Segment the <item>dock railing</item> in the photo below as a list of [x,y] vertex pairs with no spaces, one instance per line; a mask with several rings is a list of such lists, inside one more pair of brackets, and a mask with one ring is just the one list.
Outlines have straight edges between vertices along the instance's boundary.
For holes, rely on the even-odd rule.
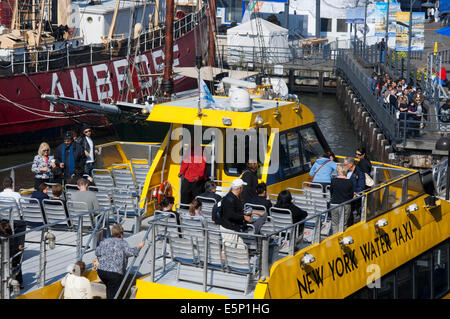
[[264,48],[255,45],[241,46],[237,46],[225,44],[217,45],[217,50],[222,60],[226,62],[229,66],[235,66],[245,68],[254,68],[261,64],[272,64],[270,65],[283,64],[308,65],[322,63],[326,61],[334,61],[337,49],[332,48],[330,45],[323,45],[312,47],[300,47],[296,46],[282,47],[276,47],[272,46]]
[[449,129],[450,119],[446,112],[442,112],[440,104],[439,86],[433,82],[430,78],[425,79],[423,78],[417,83],[418,87],[423,87],[425,102],[422,106],[422,111],[416,114],[402,113],[399,111],[398,104],[392,105],[382,96],[380,91],[371,88],[370,77],[360,64],[351,56],[350,52],[341,50],[337,52],[336,65],[345,81],[349,83],[365,108],[369,113],[391,144],[402,144],[404,148],[409,141],[435,141],[439,138],[439,134]]

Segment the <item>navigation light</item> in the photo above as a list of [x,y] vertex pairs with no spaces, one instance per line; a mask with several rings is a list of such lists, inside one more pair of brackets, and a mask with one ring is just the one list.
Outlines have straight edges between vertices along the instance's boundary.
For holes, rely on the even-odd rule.
[[315,257],[311,254],[307,253],[306,252],[302,258],[301,258],[300,262],[301,266],[312,263],[315,261]]
[[354,242],[353,238],[350,236],[345,236],[347,237],[343,237],[339,242],[339,243],[342,249],[345,245],[346,246],[353,244]]
[[383,218],[379,220],[375,223],[376,232],[378,233],[382,227],[384,227],[389,224],[388,223],[386,219]]

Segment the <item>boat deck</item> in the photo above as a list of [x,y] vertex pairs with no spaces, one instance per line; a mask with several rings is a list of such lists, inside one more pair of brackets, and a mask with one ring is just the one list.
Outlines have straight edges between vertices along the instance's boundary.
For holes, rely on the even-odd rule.
[[[75,262],[77,257],[76,242],[76,232],[64,231],[51,231],[56,237],[56,245],[54,249],[47,248],[46,273],[45,286],[53,284],[61,280],[68,272],[68,268]],[[24,288],[21,290],[20,295],[26,294],[39,288],[40,249],[41,231],[27,233],[26,238],[24,254],[22,266],[23,282]],[[166,267],[163,272],[163,258],[156,259],[155,279],[155,283],[173,286],[198,291],[203,291],[203,287],[201,283],[195,283],[182,280],[177,280],[177,264],[168,256],[166,259]],[[249,293],[245,294],[241,291],[216,287],[208,287],[206,292],[218,295],[222,295],[234,299],[252,299],[257,280],[251,280],[249,287]],[[136,271],[138,266],[142,263],[142,265],[138,271],[136,278],[146,281],[150,281],[151,265],[151,258],[150,253],[146,254],[140,254],[133,266],[131,273],[132,274]],[[148,224],[146,221],[152,220],[150,217],[143,221],[142,230],[136,234],[126,233],[126,240],[131,247],[135,247],[144,238]],[[95,256],[95,252],[89,249],[82,259],[85,263],[87,269],[91,269],[93,260]],[[190,272],[191,279],[200,282],[202,281],[203,271],[201,267]],[[159,241],[156,247],[157,254],[162,251],[163,242]],[[236,283],[237,285],[243,276],[235,276]],[[89,235],[83,235],[83,244],[88,240]],[[226,276],[220,280],[228,280],[233,279],[233,276]],[[125,221],[125,229],[127,229],[127,224],[132,222]],[[129,267],[133,258],[128,258]],[[148,241],[147,244],[142,250],[147,249]]]

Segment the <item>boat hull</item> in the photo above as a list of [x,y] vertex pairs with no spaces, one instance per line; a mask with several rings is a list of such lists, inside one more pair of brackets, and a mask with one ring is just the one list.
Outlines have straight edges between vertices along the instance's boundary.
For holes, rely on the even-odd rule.
[[[63,106],[50,103],[46,100],[41,98],[41,94],[53,94],[91,101],[113,102],[118,101],[130,101],[136,98],[142,98],[153,93],[157,85],[157,78],[147,75],[161,73],[164,66],[163,45],[141,53],[127,60],[126,57],[117,57],[107,61],[81,64],[73,67],[29,74],[19,74],[0,77],[0,148],[8,147],[17,143],[19,136],[22,143],[34,143],[47,139],[58,139],[66,129],[87,123],[95,127],[104,127],[112,125],[105,115],[71,106]],[[176,40],[174,46],[174,66],[195,66],[196,45],[195,32],[199,33],[196,29],[204,27],[205,23],[199,25]],[[179,76],[174,77],[175,93],[193,89],[197,85],[195,79]],[[125,75],[128,68],[130,76]]]

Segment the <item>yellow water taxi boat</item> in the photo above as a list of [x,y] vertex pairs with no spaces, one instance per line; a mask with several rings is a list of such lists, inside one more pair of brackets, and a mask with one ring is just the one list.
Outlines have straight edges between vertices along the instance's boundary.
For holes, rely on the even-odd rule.
[[[108,189],[111,202],[106,204],[106,219],[117,216],[123,208],[113,193],[119,188],[135,191],[133,212],[121,217],[130,232],[127,239],[132,245],[144,239],[146,245],[138,257],[130,261],[126,272],[132,284],[122,284],[131,299],[197,298],[313,299],[362,298],[369,299],[438,298],[449,297],[449,257],[450,203],[444,199],[446,176],[446,161],[425,172],[372,161],[372,174],[375,184],[348,203],[361,207],[361,219],[345,230],[341,221],[338,232],[332,234],[330,230],[330,214],[343,212],[343,205],[329,208],[330,191],[308,182],[309,170],[317,158],[330,149],[310,110],[298,101],[268,100],[257,98],[234,101],[231,97],[215,96],[213,106],[195,96],[153,105],[150,109],[135,104],[136,110],[144,110],[147,123],[170,123],[170,128],[161,143],[114,142],[98,146],[100,153],[94,177],[99,195],[107,190],[100,190],[102,183]],[[153,190],[170,184],[177,211],[182,215],[186,208],[179,203],[180,180],[178,176],[182,156],[191,140],[207,154],[208,176],[218,184],[217,192],[223,195],[229,190],[230,183],[242,174],[247,160],[256,154],[260,167],[258,174],[259,181],[264,182],[273,202],[280,190],[291,190],[295,204],[308,212],[308,218],[296,224],[275,210],[268,212],[269,216],[260,233],[240,233],[246,245],[233,248],[221,245],[221,231],[211,218],[212,205],[204,204],[202,210],[208,221],[206,226],[192,222],[186,216],[178,225],[170,214],[159,211]],[[53,280],[40,281],[41,287],[33,288],[15,298],[61,298],[64,292],[59,282],[65,271],[60,270]],[[72,260],[81,259],[90,267],[93,256],[92,244],[82,240],[77,253],[71,255]],[[93,269],[87,274],[95,286],[102,287]],[[77,103],[72,99],[52,96],[54,103]],[[304,224],[304,234],[299,236],[295,230]],[[130,176],[128,185],[120,176]],[[25,257],[22,268],[26,273],[27,269]],[[86,239],[106,224],[95,229]]]

